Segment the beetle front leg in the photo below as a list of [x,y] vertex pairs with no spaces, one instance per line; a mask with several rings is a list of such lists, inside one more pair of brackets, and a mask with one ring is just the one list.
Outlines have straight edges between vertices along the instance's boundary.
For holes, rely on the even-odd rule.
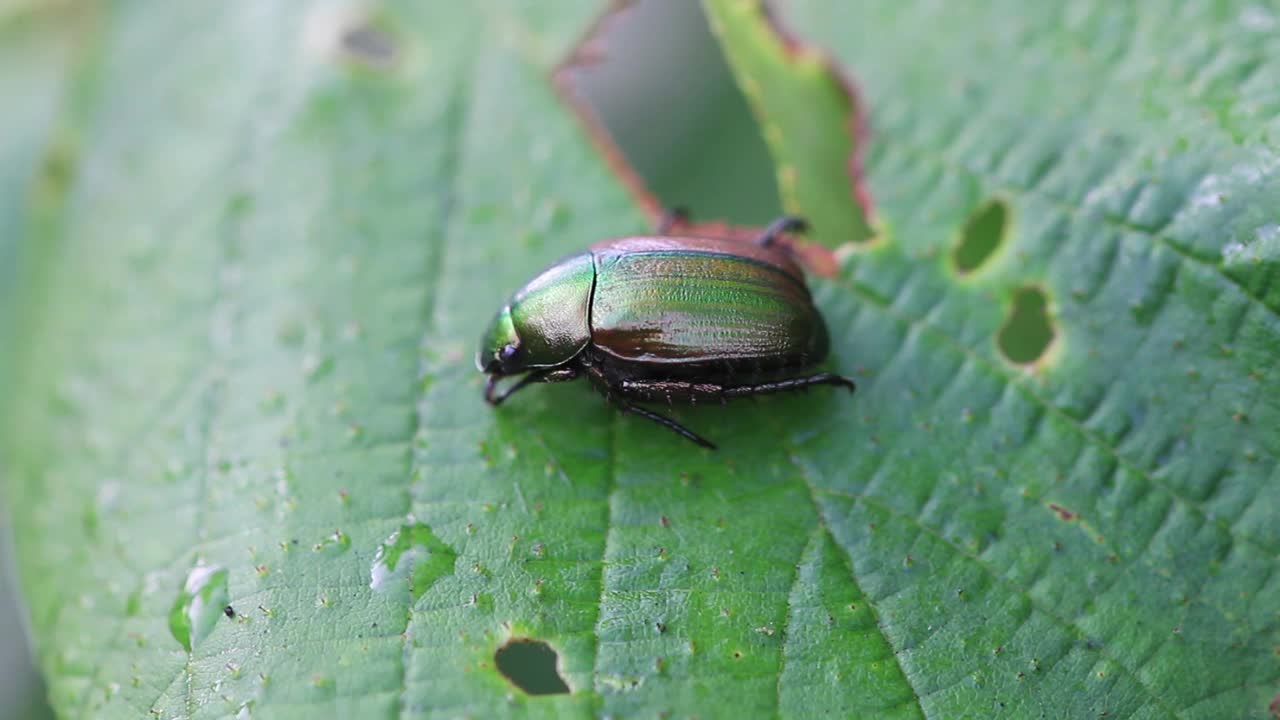
[[537,383],[570,381],[575,379],[580,375],[577,367],[569,366],[531,372],[527,374],[517,382],[499,394],[495,394],[498,382],[502,377],[498,375],[490,375],[486,384],[484,396],[489,405],[498,406],[510,396],[530,384]]
[[792,232],[802,233],[808,231],[808,224],[804,219],[793,216],[783,216],[771,222],[756,239],[755,243],[763,247],[768,247],[774,244],[781,234]]
[[501,378],[501,375],[490,375],[486,384],[484,395],[486,402],[495,407],[499,405],[503,402],[510,396],[521,389],[532,383],[537,382],[538,373],[529,373],[523,377],[517,382],[499,394],[495,394],[498,389],[498,382]]

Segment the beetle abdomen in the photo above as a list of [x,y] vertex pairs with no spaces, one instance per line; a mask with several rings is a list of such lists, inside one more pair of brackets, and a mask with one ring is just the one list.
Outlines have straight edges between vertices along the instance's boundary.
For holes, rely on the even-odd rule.
[[669,249],[618,252],[606,247],[596,251],[596,283],[591,310],[592,344],[606,354],[625,361],[657,365],[742,364],[761,369],[802,366],[822,361],[827,352],[827,331],[801,278],[778,265],[747,256],[696,249]]

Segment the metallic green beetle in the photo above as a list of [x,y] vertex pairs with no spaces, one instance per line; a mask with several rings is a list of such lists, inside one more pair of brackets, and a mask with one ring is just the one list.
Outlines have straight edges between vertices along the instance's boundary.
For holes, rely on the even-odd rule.
[[[495,406],[529,383],[570,381],[585,376],[619,409],[653,420],[704,447],[716,446],[670,418],[634,404],[638,402],[717,400],[800,389],[823,384],[856,389],[852,379],[831,373],[797,374],[825,359],[829,350],[828,330],[810,295],[800,267],[775,243],[780,233],[804,230],[804,221],[786,216],[772,223],[753,244],[737,240],[666,236],[676,215],[670,215],[656,235],[607,240],[553,264],[520,289],[496,315],[484,335],[475,361],[479,370],[489,375],[484,398]],[[496,393],[500,378],[525,372],[525,376],[504,392]]]

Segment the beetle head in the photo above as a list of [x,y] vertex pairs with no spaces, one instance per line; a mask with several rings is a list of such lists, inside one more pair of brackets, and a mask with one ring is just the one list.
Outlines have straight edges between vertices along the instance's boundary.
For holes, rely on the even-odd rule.
[[481,345],[476,356],[476,365],[479,370],[487,374],[496,376],[516,374],[524,370],[522,346],[511,316],[510,306],[504,306],[495,316],[482,338]]
[[595,274],[592,254],[580,253],[560,260],[536,276],[514,294],[495,316],[482,337],[476,360],[478,369],[494,378],[558,366],[569,361],[590,342],[590,302]]

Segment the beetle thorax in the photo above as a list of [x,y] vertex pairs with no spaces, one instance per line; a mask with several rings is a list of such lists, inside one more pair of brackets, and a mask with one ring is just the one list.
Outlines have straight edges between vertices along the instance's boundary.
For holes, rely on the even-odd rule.
[[[498,360],[499,368],[490,363],[487,372],[499,371],[506,374],[561,365],[576,356],[590,341],[590,306],[595,274],[592,255],[585,252],[559,261],[541,273],[515,294],[495,319],[481,349],[481,355]],[[511,357],[503,363],[501,356],[508,345],[514,346],[515,351],[505,350]],[[509,323],[511,337],[507,338],[503,323]]]

